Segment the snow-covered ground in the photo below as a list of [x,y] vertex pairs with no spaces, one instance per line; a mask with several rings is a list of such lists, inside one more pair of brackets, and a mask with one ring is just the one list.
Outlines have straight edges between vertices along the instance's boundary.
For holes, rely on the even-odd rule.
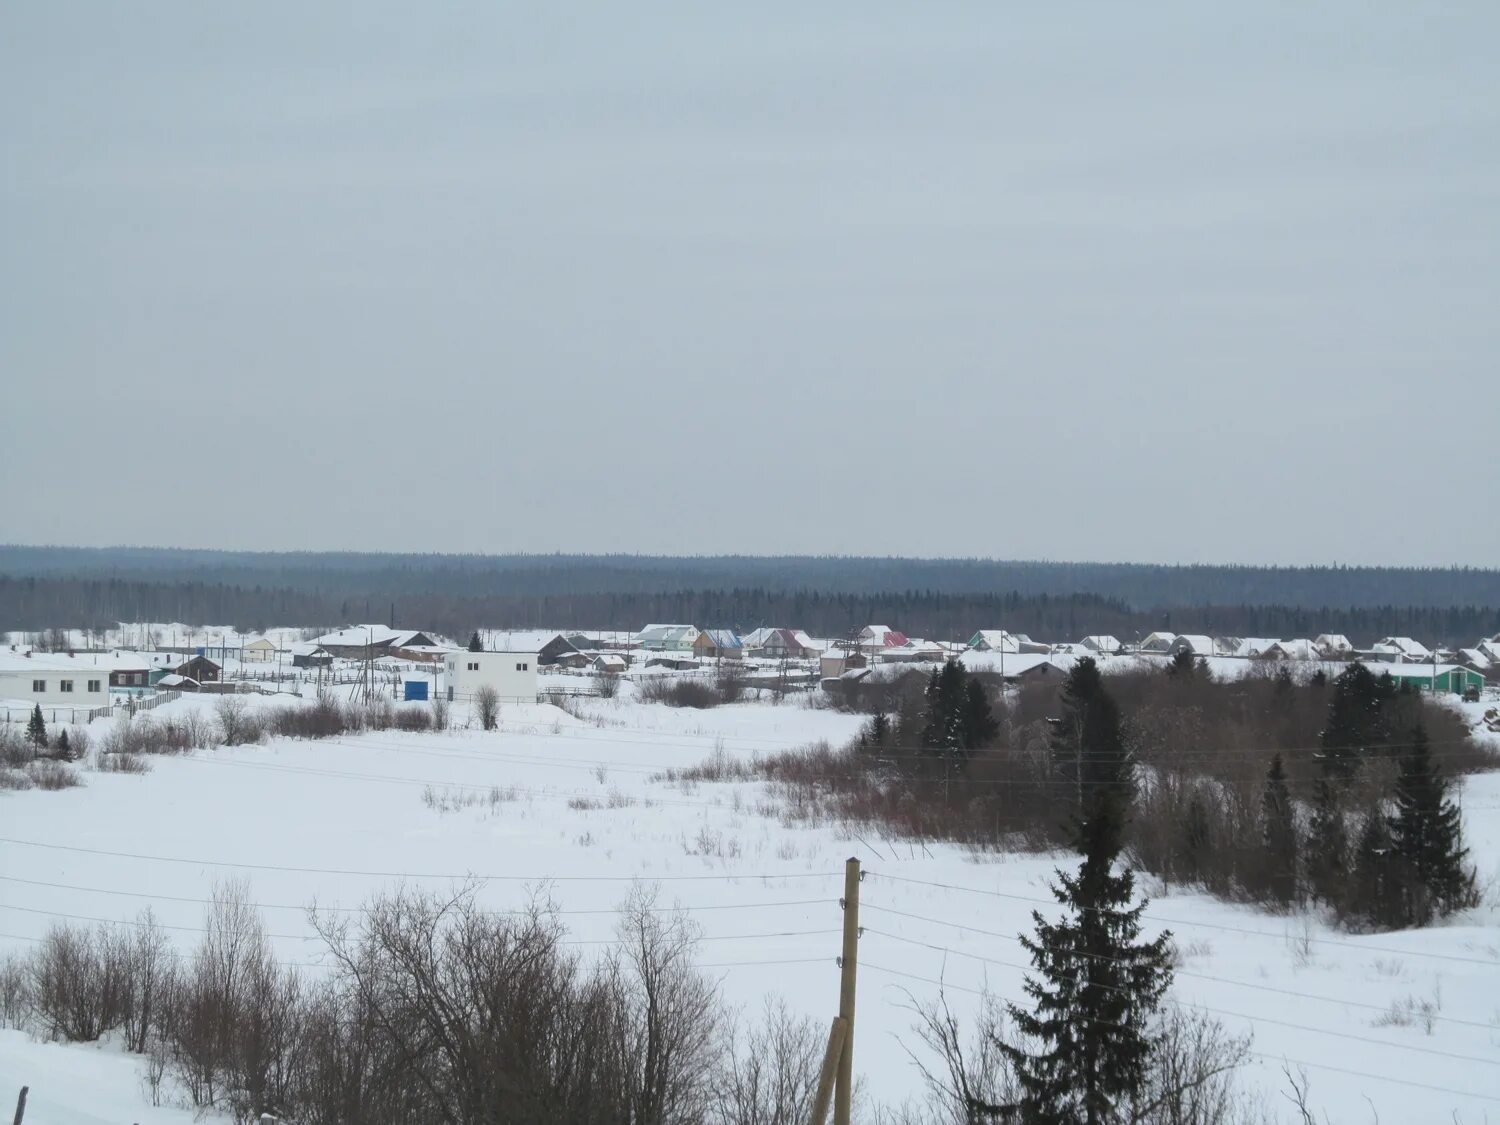
[[[895,1103],[918,1093],[910,1005],[946,982],[956,1011],[971,1012],[981,988],[1016,998],[1026,959],[1014,936],[1031,928],[1030,910],[1051,901],[1045,886],[1058,859],[853,838],[837,825],[787,825],[764,811],[765,790],[754,783],[670,784],[659,775],[719,753],[740,758],[853,735],[857,716],[758,702],[693,712],[623,700],[582,700],[583,719],[546,705],[507,707],[498,733],[372,734],[318,742],[282,742],[154,760],[148,776],[87,773],[84,789],[0,793],[0,949],[26,950],[54,918],[129,920],[148,904],[184,949],[193,946],[215,880],[246,877],[282,960],[318,971],[321,953],[304,908],[351,909],[397,884],[445,889],[469,877],[485,880],[478,896],[490,908],[516,907],[541,890],[560,906],[572,940],[592,949],[612,941],[613,911],[635,879],[659,882],[664,901],[680,903],[702,927],[701,960],[731,1002],[755,1009],[768,992],[822,1021],[836,1012],[843,863],[851,855],[864,863],[857,1067],[872,1098]],[[1283,1063],[1308,1070],[1314,1106],[1336,1121],[1404,1122],[1500,1119],[1500,775],[1470,779],[1463,794],[1469,842],[1488,896],[1480,910],[1431,930],[1360,937],[1176,891],[1153,900],[1147,919],[1173,930],[1183,955],[1173,998],[1208,1009],[1233,1030],[1253,1030],[1255,1056],[1242,1078],[1277,1108]],[[0,1033],[0,1095],[32,1085],[28,1122],[187,1121],[183,1113],[149,1108],[133,1060],[106,1049],[33,1044],[14,1031]],[[1433,1003],[1436,1018],[1391,1021],[1391,1011]],[[211,699],[183,697],[160,710],[214,706]]]

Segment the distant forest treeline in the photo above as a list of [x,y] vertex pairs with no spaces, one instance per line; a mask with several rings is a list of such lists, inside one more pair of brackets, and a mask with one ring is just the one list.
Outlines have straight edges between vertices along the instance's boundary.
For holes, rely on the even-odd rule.
[[791,624],[828,637],[877,620],[920,637],[962,638],[979,628],[1003,627],[1052,640],[1074,640],[1088,632],[1112,633],[1126,640],[1155,629],[1241,636],[1300,636],[1341,631],[1361,644],[1390,633],[1464,644],[1500,631],[1500,571],[1465,569],[1171,567],[1132,565],[838,558],[665,558],[622,556],[484,556],[224,553],[174,550],[0,547],[0,629],[24,630],[156,620],[257,629],[273,625],[327,625],[384,620],[461,636],[474,627],[635,629],[651,621],[679,621],[746,629],[765,624]]

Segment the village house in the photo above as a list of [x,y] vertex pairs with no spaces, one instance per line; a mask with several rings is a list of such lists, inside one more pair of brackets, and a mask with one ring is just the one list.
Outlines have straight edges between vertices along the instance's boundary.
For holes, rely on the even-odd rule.
[[1082,638],[1077,647],[1096,654],[1110,655],[1122,652],[1124,646],[1116,637],[1109,635],[1090,635]]
[[321,646],[312,642],[306,642],[291,645],[289,650],[292,666],[296,668],[318,668],[330,666],[334,660],[334,656]]
[[1175,633],[1163,631],[1157,631],[1149,634],[1140,642],[1139,651],[1145,653],[1165,654],[1171,652],[1177,637]]
[[109,704],[109,666],[101,666],[91,655],[48,654],[27,651],[0,653],[0,700],[45,705],[65,705],[83,708],[103,707]]
[[203,655],[196,655],[170,669],[172,674],[194,681],[199,684],[221,681],[222,669],[221,665]]
[[851,671],[869,668],[869,657],[856,648],[833,647],[825,651],[821,656],[819,662],[820,680],[836,679]]
[[1023,652],[1023,646],[1032,644],[1031,638],[1027,635],[1011,633],[1005,630],[979,630],[968,640],[968,648],[978,651],[989,651],[1013,653]]
[[643,650],[657,652],[674,652],[687,654],[692,652],[699,633],[695,626],[679,624],[649,624],[635,636],[636,642]]
[[476,694],[484,687],[492,688],[502,702],[536,702],[538,686],[538,655],[533,652],[492,651],[476,652],[462,650],[446,652],[444,659],[446,697],[449,702],[472,703]]
[[1354,647],[1347,636],[1340,634],[1319,634],[1313,642],[1322,658],[1326,660],[1342,660],[1350,658],[1354,653]]
[[262,635],[243,645],[240,650],[240,659],[246,662],[265,663],[273,661],[277,658],[278,650],[274,642]]
[[707,629],[699,632],[698,636],[694,639],[692,651],[696,657],[704,659],[724,659],[739,660],[743,658],[744,650],[740,638],[729,629]]
[[863,628],[856,637],[856,647],[867,654],[874,655],[886,648],[894,648],[906,644],[908,639],[905,634],[891,629],[884,625],[870,625]]
[[383,625],[355,625],[316,638],[314,643],[335,657],[351,659],[390,657],[424,661],[435,661],[447,650],[426,633],[412,630],[396,630]]
[[782,628],[768,630],[758,645],[757,654],[762,658],[775,660],[792,659],[811,659],[819,656],[822,648],[803,631]]

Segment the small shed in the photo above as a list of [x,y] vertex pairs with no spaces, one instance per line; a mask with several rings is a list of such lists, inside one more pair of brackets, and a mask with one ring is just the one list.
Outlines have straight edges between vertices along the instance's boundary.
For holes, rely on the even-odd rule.
[[204,655],[195,655],[173,669],[173,673],[201,684],[207,682],[218,682],[221,678],[221,666]]

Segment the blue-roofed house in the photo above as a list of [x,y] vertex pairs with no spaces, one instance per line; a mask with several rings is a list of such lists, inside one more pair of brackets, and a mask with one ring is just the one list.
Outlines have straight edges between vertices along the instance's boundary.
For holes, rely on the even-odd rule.
[[700,632],[693,644],[693,652],[697,657],[712,659],[742,659],[744,650],[742,641],[733,631],[722,629],[708,629]]

